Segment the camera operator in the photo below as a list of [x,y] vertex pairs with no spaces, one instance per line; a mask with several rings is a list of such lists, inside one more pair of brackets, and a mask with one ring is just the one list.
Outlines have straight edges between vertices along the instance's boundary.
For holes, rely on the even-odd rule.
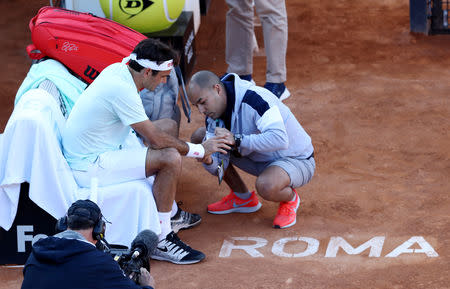
[[126,277],[116,261],[114,261],[111,255],[97,249],[96,245],[102,237],[105,230],[105,226],[100,209],[95,203],[89,200],[78,200],[69,208],[66,216],[58,221],[57,228],[66,230],[53,236],[42,239],[35,243],[23,270],[24,278],[21,289],[32,288],[64,288],[68,289],[83,288],[154,288],[154,280],[148,271],[144,268],[140,268],[139,284],[144,287],[137,286],[127,275]]

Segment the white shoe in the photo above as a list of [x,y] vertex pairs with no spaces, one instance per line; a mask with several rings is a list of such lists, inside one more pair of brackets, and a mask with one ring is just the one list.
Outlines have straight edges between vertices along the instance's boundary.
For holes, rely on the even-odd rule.
[[193,249],[179,239],[179,237],[173,232],[169,233],[165,239],[161,240],[158,244],[151,256],[152,259],[166,261],[177,264],[191,264],[199,262],[205,258],[205,255],[201,252]]

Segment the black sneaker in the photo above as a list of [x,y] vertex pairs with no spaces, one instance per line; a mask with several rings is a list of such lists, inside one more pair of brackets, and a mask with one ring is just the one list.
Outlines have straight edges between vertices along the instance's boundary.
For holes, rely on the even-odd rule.
[[157,260],[168,261],[177,264],[191,264],[199,262],[205,258],[205,255],[201,252],[193,249],[183,242],[179,238],[176,233],[172,232],[166,236],[166,238],[160,241],[152,254],[151,258]]
[[172,229],[176,234],[180,230],[187,229],[192,227],[198,225],[201,221],[202,220],[200,215],[187,212],[178,207],[178,211],[177,211],[176,215],[171,218],[171,225]]
[[286,99],[290,96],[290,92],[289,91],[284,84],[285,83],[276,83],[266,82],[266,85],[265,83],[264,88],[268,89],[270,91],[274,94],[282,101]]

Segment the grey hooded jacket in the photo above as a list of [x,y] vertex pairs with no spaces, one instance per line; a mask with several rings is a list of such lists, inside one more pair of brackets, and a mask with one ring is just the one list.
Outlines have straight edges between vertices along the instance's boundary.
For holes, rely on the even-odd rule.
[[154,91],[150,91],[144,88],[140,93],[141,99],[146,113],[150,120],[153,121],[160,119],[167,118],[173,119],[179,123],[180,121],[180,111],[177,105],[178,95],[178,80],[175,71],[172,69],[170,76],[166,84],[159,84]]

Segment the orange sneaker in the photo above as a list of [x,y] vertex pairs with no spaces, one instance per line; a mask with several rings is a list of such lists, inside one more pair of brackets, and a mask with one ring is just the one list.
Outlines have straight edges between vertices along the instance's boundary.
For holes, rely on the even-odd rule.
[[292,226],[296,223],[296,213],[298,208],[300,204],[300,199],[298,193],[293,189],[294,192],[296,197],[294,201],[282,202],[280,202],[279,208],[274,220],[273,225],[274,228],[286,228]]
[[238,197],[231,191],[231,193],[224,197],[221,201],[208,205],[208,212],[214,214],[226,214],[235,212],[244,213],[249,213],[254,212],[260,209],[261,205],[254,191],[251,193],[251,197],[248,199],[242,199]]

